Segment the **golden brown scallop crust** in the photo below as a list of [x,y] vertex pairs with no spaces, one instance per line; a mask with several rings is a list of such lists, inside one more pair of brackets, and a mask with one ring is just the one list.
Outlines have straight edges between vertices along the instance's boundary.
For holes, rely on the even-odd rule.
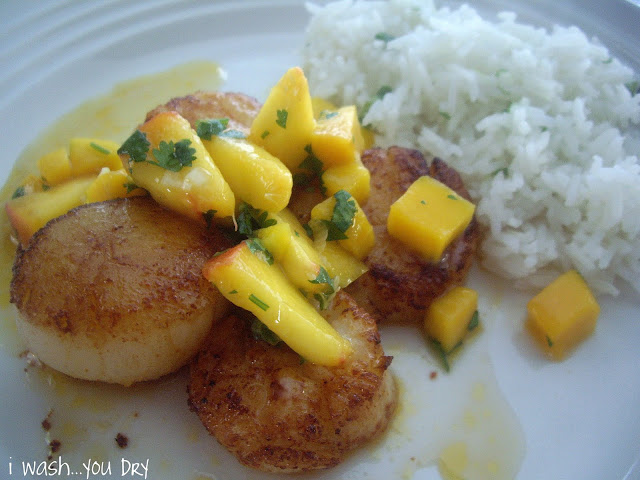
[[190,404],[210,433],[245,465],[265,471],[287,473],[327,468],[337,465],[347,453],[368,441],[386,429],[396,407],[396,390],[391,373],[387,370],[392,358],[384,355],[375,320],[343,292],[339,292],[326,316],[338,331],[352,342],[354,353],[343,366],[329,368],[301,361],[300,357],[283,343],[275,347],[253,337],[248,319],[233,315],[222,320],[192,364],[190,382],[188,388]]
[[18,252],[13,268],[13,276],[10,289],[11,299],[24,319],[32,324],[53,328],[62,336],[81,335],[101,340],[115,331],[129,335],[133,339],[144,334],[137,317],[152,318],[156,325],[165,326],[172,322],[186,322],[214,304],[227,305],[226,300],[201,275],[202,265],[216,252],[229,246],[229,241],[217,230],[207,231],[205,227],[160,206],[149,197],[135,197],[83,205],[53,220],[35,234],[26,248]]
[[429,175],[447,185],[466,199],[470,198],[459,174],[440,159],[434,158],[429,164],[419,151],[398,147],[392,147],[388,149],[375,148],[365,151],[361,159],[371,174],[371,199],[362,207],[374,229],[376,240],[374,248],[364,261],[370,270],[349,286],[347,290],[361,306],[368,309],[382,320],[401,323],[415,323],[422,320],[425,310],[433,300],[449,288],[464,282],[472,263],[479,238],[479,227],[475,217],[463,233],[445,251],[440,261],[435,263],[429,262],[409,250],[405,245],[388,234],[386,224],[389,208],[419,176]]
[[211,92],[200,91],[181,97],[176,97],[148,112],[146,120],[148,120],[160,112],[175,111],[185,118],[195,127],[197,121],[204,119],[229,118],[228,128],[242,131],[248,134],[250,126],[261,107],[260,103],[252,97],[241,93],[223,92]]

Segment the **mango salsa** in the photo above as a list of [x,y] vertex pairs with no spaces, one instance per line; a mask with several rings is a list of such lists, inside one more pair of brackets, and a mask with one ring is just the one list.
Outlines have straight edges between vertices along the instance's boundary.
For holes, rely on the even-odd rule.
[[391,205],[387,221],[387,228],[390,235],[401,241],[430,261],[437,262],[442,256],[445,249],[457,236],[461,234],[471,221],[476,207],[447,186],[428,176],[423,176],[416,180],[402,196]]
[[449,290],[433,301],[427,310],[424,320],[425,331],[428,336],[439,343],[444,353],[449,353],[462,342],[467,333],[476,326],[471,323],[477,310],[478,300],[478,295],[476,291],[465,287],[457,286]]
[[584,280],[576,270],[571,270],[561,275],[528,302],[526,328],[544,353],[554,360],[561,360],[580,343],[588,337],[595,329],[600,310],[598,303]]
[[270,153],[281,160],[289,169],[296,170],[308,154],[307,149],[310,144],[315,122],[307,80],[301,68],[293,67],[287,71],[273,88],[252,124],[248,140],[257,145],[261,146]]
[[311,211],[311,218],[315,225],[325,226],[327,230],[327,241],[336,240],[340,246],[360,260],[364,259],[373,248],[375,241],[374,231],[365,214],[357,202],[348,192],[342,190],[315,206]]
[[361,132],[361,127],[358,119],[357,110],[353,104],[331,111],[323,110],[317,120],[311,139],[311,148],[318,159],[327,167],[344,164],[352,162],[356,153],[361,153],[364,147],[364,142]]
[[320,365],[333,366],[342,364],[352,351],[350,343],[339,335],[336,331],[316,310],[287,278],[278,266],[265,260],[251,251],[251,240],[247,240],[211,259],[203,268],[204,277],[212,282],[227,299],[236,305],[251,312],[281,339],[306,360]]

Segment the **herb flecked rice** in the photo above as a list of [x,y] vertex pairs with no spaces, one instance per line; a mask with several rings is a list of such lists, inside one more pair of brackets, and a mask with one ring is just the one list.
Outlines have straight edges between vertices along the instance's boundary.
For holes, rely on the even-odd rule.
[[640,177],[638,127],[640,120],[640,102],[633,71],[611,56],[606,48],[574,27],[547,30],[518,23],[514,13],[500,13],[495,21],[484,20],[472,7],[446,8],[427,0],[392,0],[388,2],[339,1],[322,7],[308,5],[312,18],[307,30],[303,58],[312,93],[343,104],[356,103],[365,114],[363,120],[378,132],[377,143],[382,146],[398,145],[416,148],[442,158],[461,172],[477,204],[477,215],[487,232],[480,251],[484,266],[524,287],[540,287],[566,269],[576,268],[596,292],[618,294],[617,278],[624,279],[640,292]]

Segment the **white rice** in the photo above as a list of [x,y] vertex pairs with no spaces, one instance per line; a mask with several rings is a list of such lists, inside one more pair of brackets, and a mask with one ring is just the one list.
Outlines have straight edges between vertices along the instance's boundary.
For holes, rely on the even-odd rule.
[[[371,106],[363,121],[378,131],[377,142],[380,146],[400,145],[419,149],[442,158],[461,172],[477,204],[477,217],[487,231],[481,247],[481,262],[486,268],[514,281],[521,287],[540,287],[568,268],[576,268],[597,293],[617,294],[621,278],[640,291],[640,176],[638,126],[640,119],[640,95],[632,96],[627,86],[634,80],[634,72],[612,57],[606,48],[574,27],[555,27],[550,31],[518,23],[514,13],[501,13],[494,22],[485,20],[467,5],[454,9],[438,7],[430,0],[348,1],[308,7],[312,15],[303,50],[304,67],[313,94],[341,103],[355,103],[362,109],[384,85],[393,90]],[[395,37],[388,41],[374,38],[382,32]]]

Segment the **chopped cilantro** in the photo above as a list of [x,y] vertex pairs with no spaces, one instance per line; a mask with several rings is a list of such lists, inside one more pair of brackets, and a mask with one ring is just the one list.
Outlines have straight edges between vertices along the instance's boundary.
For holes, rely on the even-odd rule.
[[249,300],[257,306],[264,311],[267,311],[269,307],[270,306],[260,299],[255,295],[254,294],[250,294],[249,296]]
[[330,119],[335,117],[339,115],[339,112],[335,111],[327,110],[322,110],[319,115],[320,118],[323,119]]
[[161,141],[157,149],[153,149],[153,157],[157,160],[148,162],[171,171],[176,172],[180,171],[184,167],[190,167],[195,159],[195,149],[190,147],[191,141],[187,139],[183,139],[175,143],[172,141],[167,142]]
[[639,93],[640,93],[640,81],[636,80],[635,80],[624,85],[626,86],[626,87],[632,96],[634,96]]
[[211,229],[213,225],[213,220],[217,211],[212,209],[202,213],[204,219],[207,227],[207,229]]
[[277,110],[277,115],[276,124],[281,127],[281,128],[286,129],[287,126],[288,112],[285,108],[281,110]]
[[396,37],[386,32],[379,32],[373,37],[377,40],[379,40],[385,42],[385,44],[395,39]]
[[26,190],[24,186],[19,186],[13,193],[11,198],[14,199],[21,197],[26,195]]
[[310,144],[307,144],[304,149],[307,154],[304,160],[300,163],[299,168],[307,172],[298,172],[293,175],[293,183],[298,186],[307,185],[311,183],[314,177],[320,177],[322,173],[324,166],[323,162],[317,158],[313,152]]
[[450,194],[446,196],[448,197],[447,198],[454,200],[458,200],[458,197],[456,195]]
[[251,238],[246,242],[249,249],[253,254],[264,261],[270,265],[274,263],[273,255],[269,252],[260,239],[256,238]]
[[216,119],[199,120],[196,124],[196,129],[198,136],[204,140],[210,140],[214,136],[230,138],[236,138],[243,139],[247,137],[243,132],[233,129],[226,130],[230,119],[226,118],[218,118]]
[[234,289],[229,292],[227,293],[230,294],[236,294],[239,292],[235,289]]
[[315,280],[308,281],[313,284],[327,284],[327,291],[324,293],[331,294],[335,292],[333,280],[329,274],[323,266],[320,266],[320,270]]
[[239,213],[236,220],[238,228],[238,233],[251,237],[255,229],[265,228],[276,224],[277,222],[274,218],[270,218],[267,211],[257,209],[246,203],[242,203],[239,208]]
[[343,190],[340,190],[333,195],[336,200],[331,221],[341,232],[345,233],[352,225],[357,209],[355,201],[347,191]]
[[467,328],[468,331],[471,331],[478,327],[479,323],[479,313],[477,309],[472,316]]
[[211,140],[212,137],[220,135],[227,127],[229,120],[228,118],[218,118],[216,119],[211,119],[201,120],[197,121],[196,125],[196,129],[197,135],[201,138],[205,140]]
[[439,115],[443,117],[444,119],[449,120],[451,119],[451,115],[448,113],[444,111],[439,111]]
[[107,149],[93,142],[91,142],[90,145],[93,149],[105,155],[109,155],[110,153],[111,152]]
[[383,85],[385,86],[380,87],[372,99],[367,102],[363,107],[360,113],[359,118],[361,124],[363,119],[366,115],[373,104],[377,101],[383,99],[386,94],[392,92],[392,88],[387,85]]
[[549,347],[553,347],[553,342],[549,336],[546,336],[547,343]]
[[265,341],[271,345],[274,346],[281,342],[281,339],[262,322],[256,318],[254,318],[251,325],[251,330],[253,337],[257,340],[261,340]]
[[270,133],[269,130],[265,130],[261,135],[261,139],[265,139]]
[[491,173],[491,176],[494,177],[501,173],[502,173],[504,177],[506,177],[508,173],[508,168],[504,167],[505,168],[501,168],[497,169]]
[[446,372],[450,372],[450,365],[448,360],[448,356],[444,349],[439,341],[432,339],[432,344],[439,356],[442,362],[444,368]]
[[118,155],[127,154],[133,162],[145,162],[150,145],[150,143],[144,133],[139,130],[135,130],[133,134],[127,139],[117,151]]
[[138,187],[139,189],[138,185],[133,182],[127,182],[122,185],[125,187],[126,191],[127,195],[128,194],[137,189]]

